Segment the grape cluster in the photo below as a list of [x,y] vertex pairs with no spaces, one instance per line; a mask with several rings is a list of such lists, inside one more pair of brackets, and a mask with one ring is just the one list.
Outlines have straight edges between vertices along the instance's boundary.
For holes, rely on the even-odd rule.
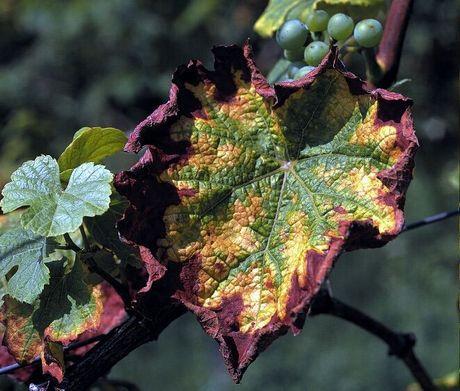
[[340,12],[331,17],[325,10],[315,10],[308,15],[305,24],[296,19],[286,21],[277,32],[276,39],[278,44],[284,51],[284,58],[291,62],[286,73],[281,79],[286,81],[301,78],[313,70],[319,65],[329,51],[329,45],[337,42],[341,45],[352,40],[359,46],[365,48],[372,48],[378,45],[384,32],[381,23],[374,19],[367,19],[360,21],[355,25],[351,17]]

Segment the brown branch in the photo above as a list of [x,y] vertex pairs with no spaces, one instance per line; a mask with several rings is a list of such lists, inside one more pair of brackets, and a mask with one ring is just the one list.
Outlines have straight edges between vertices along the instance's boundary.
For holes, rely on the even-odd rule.
[[313,301],[310,312],[310,316],[322,314],[328,314],[349,321],[385,342],[389,346],[389,355],[394,355],[401,359],[411,372],[413,376],[420,385],[424,391],[434,391],[436,388],[432,380],[423,366],[415,354],[413,350],[416,340],[414,335],[410,333],[398,333],[360,311],[330,296],[326,290],[322,290]]
[[412,10],[414,0],[393,0],[390,7],[385,24],[383,36],[374,60],[367,59],[367,63],[378,65],[379,72],[371,73],[369,82],[377,87],[386,88],[390,87],[396,80],[404,41],[405,36]]
[[171,304],[158,309],[154,319],[141,319],[136,316],[131,316],[125,323],[109,332],[104,340],[100,342],[94,347],[77,363],[71,366],[67,369],[65,378],[58,388],[68,391],[82,390],[86,390],[102,376],[106,375],[114,365],[138,347],[152,340],[156,340],[162,331],[173,321],[185,313],[185,307],[175,304]]

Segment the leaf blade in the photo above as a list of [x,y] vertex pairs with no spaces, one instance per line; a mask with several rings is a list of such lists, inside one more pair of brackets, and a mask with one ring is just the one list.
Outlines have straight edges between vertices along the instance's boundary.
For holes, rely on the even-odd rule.
[[[179,68],[174,77],[170,100],[155,111],[131,133],[127,149],[137,152],[145,144],[150,148],[133,168],[117,175],[115,185],[119,193],[127,197],[131,203],[117,227],[126,241],[149,249],[143,259],[150,273],[149,287],[166,274],[161,268],[174,270],[168,275],[179,288],[171,294],[197,315],[206,331],[218,341],[231,373],[237,382],[262,348],[290,328],[296,333],[301,329],[304,314],[339,254],[346,249],[381,245],[395,237],[403,226],[402,201],[410,179],[417,142],[412,125],[409,100],[400,95],[381,90],[368,91],[360,80],[342,69],[333,50],[315,71],[298,81],[270,86],[254,65],[249,47],[215,47],[216,71],[209,71],[195,63]],[[173,273],[179,263],[180,275]]]
[[76,133],[72,142],[61,155],[58,160],[60,170],[63,172],[74,169],[81,164],[91,162],[96,163],[100,163],[106,158],[122,150],[127,140],[125,134],[120,130],[113,128],[89,127],[81,129]]
[[82,224],[83,217],[87,216],[91,217],[105,212],[109,206],[113,175],[103,166],[92,163],[84,163],[73,170],[66,189],[62,191],[59,175],[59,169],[57,161],[48,156],[41,156],[32,161],[28,161],[12,174],[12,181],[6,185],[2,193],[4,197],[0,203],[5,213],[24,206],[30,206],[21,216],[21,222],[23,227],[30,230],[39,235],[51,237],[74,231]]

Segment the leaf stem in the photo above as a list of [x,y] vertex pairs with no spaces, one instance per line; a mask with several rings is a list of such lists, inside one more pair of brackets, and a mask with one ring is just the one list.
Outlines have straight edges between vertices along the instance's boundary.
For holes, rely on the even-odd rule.
[[86,259],[86,261],[90,270],[91,271],[97,274],[113,287],[117,293],[122,299],[125,306],[125,309],[129,312],[133,310],[131,297],[128,288],[115,278],[107,272],[98,266],[94,258],[90,257]]
[[382,70],[376,60],[374,48],[362,48],[360,51],[363,56],[365,61],[366,73],[367,80],[373,85],[377,85],[380,79],[382,78],[383,74]]
[[402,232],[404,232],[421,227],[441,221],[445,220],[452,217],[456,216],[460,214],[460,210],[458,208],[457,210],[449,211],[442,212],[425,218],[421,220],[415,222],[404,226]]
[[82,251],[82,249],[78,246],[75,243],[70,236],[69,233],[65,233],[63,236],[69,249],[70,249],[77,253]]
[[[132,302],[130,294],[128,288],[104,270],[98,266],[96,262],[93,257],[88,257],[84,259],[87,264],[91,272],[93,272],[97,274],[114,288],[115,290],[122,299],[126,309],[128,312],[132,311]],[[82,250],[79,246],[78,247],[67,232],[64,237],[67,244],[68,248],[76,252],[81,252]],[[80,226],[80,231],[82,235],[83,240],[85,244],[85,250],[90,252],[90,244],[85,232],[83,226]]]
[[405,36],[412,11],[414,0],[392,0],[390,8],[386,20],[382,40],[379,46],[376,58],[377,63],[382,71],[382,77],[376,84],[376,86],[384,88],[391,86],[396,79],[399,67],[400,60]]
[[91,249],[90,243],[86,234],[85,229],[83,223],[79,228],[82,238],[84,245],[86,251],[90,251]]
[[310,316],[315,316],[321,314],[326,314],[338,317],[354,324],[385,342],[389,346],[389,355],[394,355],[401,359],[405,364],[424,391],[432,391],[436,390],[435,385],[413,350],[416,340],[415,335],[411,333],[399,333],[392,330],[383,324],[360,311],[352,307],[329,295],[328,291],[324,289],[320,291],[311,305]]

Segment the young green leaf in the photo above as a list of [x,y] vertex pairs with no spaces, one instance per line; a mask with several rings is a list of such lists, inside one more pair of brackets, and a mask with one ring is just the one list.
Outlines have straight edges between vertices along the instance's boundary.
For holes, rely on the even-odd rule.
[[14,273],[10,276],[7,282],[6,289],[4,293],[22,302],[33,303],[42,291],[44,287],[49,281],[49,272],[48,268],[45,264],[47,255],[52,251],[53,243],[48,239],[42,236],[38,236],[31,231],[27,231],[21,228],[17,228],[0,235],[0,277],[5,277],[14,269]]
[[73,169],[82,164],[87,162],[100,163],[106,158],[122,150],[127,140],[125,134],[120,130],[113,128],[87,127],[81,129],[75,134],[72,142],[61,155],[58,160],[60,169],[63,180],[68,180]]
[[180,67],[174,75],[169,101],[138,125],[129,138],[127,149],[136,152],[148,145],[147,152],[133,168],[117,175],[114,186],[131,202],[118,226],[121,234],[127,241],[149,249],[142,256],[152,281],[168,275],[173,295],[197,315],[206,331],[218,341],[232,375],[238,381],[247,367],[268,344],[290,328],[297,333],[302,326],[305,312],[340,253],[347,249],[380,245],[395,237],[403,227],[402,205],[411,174],[417,141],[413,130],[409,99],[383,90],[368,91],[364,83],[341,67],[335,47],[317,68],[296,82],[269,85],[254,64],[250,47],[215,47],[215,71],[207,71],[199,61]]
[[85,163],[79,166],[72,172],[66,190],[62,190],[59,174],[59,167],[57,161],[49,156],[41,156],[32,161],[26,162],[12,174],[10,183],[5,186],[2,193],[4,198],[0,202],[3,212],[7,213],[24,206],[30,206],[22,215],[21,221],[24,228],[29,229],[38,235],[50,237],[74,231],[82,224],[83,217],[103,214],[108,209],[110,201],[112,174],[102,166],[91,163]]
[[314,10],[325,10],[331,15],[338,12],[343,12],[354,18],[358,18],[375,17],[379,11],[385,7],[385,0],[270,0],[265,10],[256,22],[253,29],[260,35],[267,38],[272,36],[275,31],[287,20],[294,19],[299,19],[305,23],[307,20],[307,16]]

